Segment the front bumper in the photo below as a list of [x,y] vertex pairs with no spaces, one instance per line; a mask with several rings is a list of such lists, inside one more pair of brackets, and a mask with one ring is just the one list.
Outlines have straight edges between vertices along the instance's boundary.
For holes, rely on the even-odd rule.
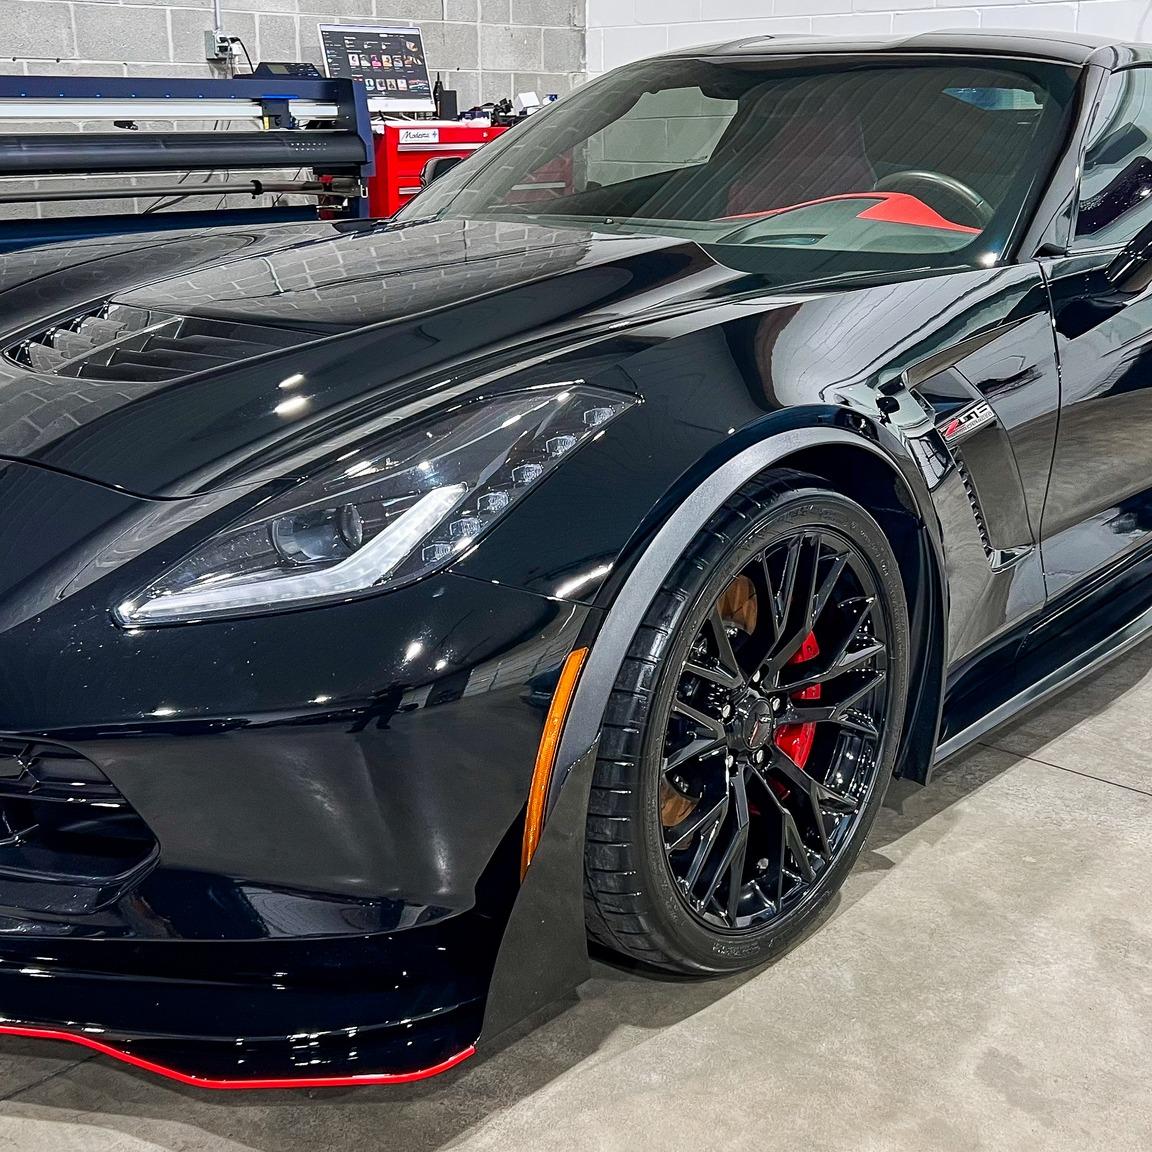
[[[506,927],[521,894],[519,862],[524,807],[551,687],[591,610],[452,574],[355,603],[252,619],[130,632],[113,624],[108,608],[137,577],[125,572],[78,584],[64,546],[41,535],[42,560],[13,564],[0,578],[0,815],[14,835],[0,837],[0,1033],[67,1038],[190,1083],[220,1086],[386,1082],[442,1071],[467,1056],[479,1035]],[[83,501],[88,524],[122,516],[131,498],[59,474],[0,465],[0,487],[18,481],[23,499],[7,507],[73,507]],[[0,527],[0,554],[14,555],[18,516]]]
[[445,1070],[470,1055],[481,1030],[488,984],[495,958],[501,925],[468,915],[404,933],[309,943],[129,944],[85,941],[37,945],[32,957],[25,942],[0,941],[0,1003],[4,1007],[0,1033],[71,1041],[189,1084],[207,1087],[275,1087],[402,1082]]
[[216,1079],[187,1074],[176,1069],[135,1054],[130,1047],[116,1048],[92,1036],[39,1026],[0,1025],[0,1035],[43,1040],[66,1041],[116,1059],[124,1063],[189,1086],[202,1088],[246,1090],[259,1089],[289,1089],[404,1084],[436,1076],[448,1071],[475,1054],[475,1047],[471,1046],[438,1065],[408,1073],[311,1076],[306,1074],[260,1079]]

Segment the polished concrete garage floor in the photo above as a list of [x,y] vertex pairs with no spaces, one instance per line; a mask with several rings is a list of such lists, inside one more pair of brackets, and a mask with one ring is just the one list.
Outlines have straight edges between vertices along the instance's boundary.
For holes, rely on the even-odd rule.
[[1152,1146],[1152,648],[1146,646],[944,769],[928,791],[896,783],[868,848],[823,928],[768,971],[718,984],[662,983],[599,964],[576,1004],[504,1050],[436,1081],[404,1088],[302,1093],[197,1093],[56,1045],[10,1041],[0,1044],[0,1149],[24,1152],[241,1152],[421,1152],[440,1148],[519,1150],[864,1150],[1120,1150]]

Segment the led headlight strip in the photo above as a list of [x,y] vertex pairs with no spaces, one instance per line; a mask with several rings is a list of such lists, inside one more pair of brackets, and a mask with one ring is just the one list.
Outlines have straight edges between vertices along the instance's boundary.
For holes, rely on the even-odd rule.
[[468,489],[463,483],[432,490],[424,495],[376,538],[341,562],[317,572],[302,571],[296,575],[238,584],[206,582],[183,591],[135,603],[130,600],[118,608],[120,619],[137,625],[212,615],[255,607],[268,607],[279,603],[345,595],[370,587],[391,572],[458,502]]
[[[342,599],[415,580],[450,563],[578,447],[601,433],[605,425],[636,402],[635,398],[573,382],[544,389],[505,394],[467,404],[396,432],[384,441],[347,452],[300,483],[257,504],[249,513],[211,536],[114,610],[115,618],[125,627],[144,627],[258,613]],[[186,507],[172,512],[182,528],[188,521]]]

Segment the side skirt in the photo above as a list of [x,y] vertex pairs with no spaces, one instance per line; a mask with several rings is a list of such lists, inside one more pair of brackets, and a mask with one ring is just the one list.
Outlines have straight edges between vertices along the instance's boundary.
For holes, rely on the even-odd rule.
[[[950,731],[936,748],[934,763],[940,762],[1131,650],[1152,633],[1152,555],[1144,553],[1099,579],[1089,591],[1082,588],[1055,602],[1016,639],[1003,640],[949,688],[944,720],[955,717]],[[995,684],[1003,686],[1002,694],[993,693]]]
[[984,735],[1034,707],[1132,649],[1152,633],[1152,607],[1125,626],[998,706],[979,720],[938,745],[934,759],[937,764],[955,754]]

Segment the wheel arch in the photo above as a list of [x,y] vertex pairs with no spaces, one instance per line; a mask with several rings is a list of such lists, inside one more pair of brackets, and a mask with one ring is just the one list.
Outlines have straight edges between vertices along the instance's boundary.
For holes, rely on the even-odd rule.
[[482,1041],[489,1041],[570,993],[588,974],[582,895],[585,821],[603,714],[638,621],[689,542],[731,495],[767,470],[785,467],[810,471],[834,488],[861,502],[889,533],[899,529],[895,547],[909,598],[913,628],[919,635],[911,684],[917,696],[907,715],[896,769],[904,775],[926,782],[939,723],[943,681],[946,598],[939,524],[925,483],[908,448],[888,429],[844,408],[821,405],[775,413],[736,433],[685,475],[640,528],[603,589],[578,645],[589,649],[565,719],[548,791],[544,829],[509,918],[489,992]]
[[940,526],[925,482],[907,445],[885,426],[840,406],[812,405],[773,414],[746,427],[689,470],[636,533],[595,603],[602,611],[589,621],[589,654],[567,714],[549,790],[547,811],[551,813],[568,781],[569,770],[595,743],[604,709],[629,644],[632,628],[690,541],[730,496],[766,471],[786,467],[813,473],[863,506],[880,522],[896,552],[910,607],[914,652],[910,681],[913,693],[898,762],[898,774],[927,782],[943,699],[945,622],[947,605]]

